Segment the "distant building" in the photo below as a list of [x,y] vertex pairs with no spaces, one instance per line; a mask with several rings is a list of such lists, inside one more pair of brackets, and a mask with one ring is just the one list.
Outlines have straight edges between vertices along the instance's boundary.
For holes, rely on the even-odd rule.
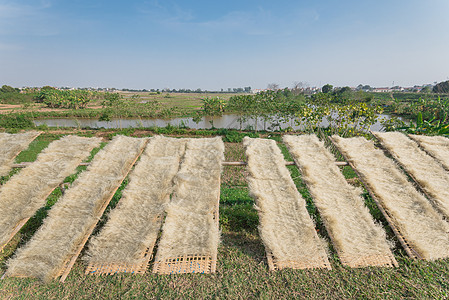
[[267,91],[270,89],[253,89],[252,88],[251,93],[255,94],[259,94],[258,93]]
[[391,92],[395,91],[391,88],[383,87],[385,88],[374,88],[370,91],[375,92]]
[[[316,87],[305,87],[307,88],[291,89],[289,90],[294,91],[299,91],[299,93],[304,93],[302,94],[309,95],[314,94],[320,92],[320,88]],[[271,89],[252,89],[251,92],[253,94],[257,94],[262,92],[271,91],[273,90]]]

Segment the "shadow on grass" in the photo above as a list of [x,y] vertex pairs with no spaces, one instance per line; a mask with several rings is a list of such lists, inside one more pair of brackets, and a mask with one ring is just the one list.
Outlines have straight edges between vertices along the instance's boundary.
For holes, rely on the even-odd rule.
[[237,232],[229,231],[222,233],[222,243],[218,257],[219,262],[225,260],[229,262],[234,262],[238,264],[259,264],[263,264],[267,265],[266,260],[265,249],[261,239],[260,238],[257,233],[254,233],[245,231]]

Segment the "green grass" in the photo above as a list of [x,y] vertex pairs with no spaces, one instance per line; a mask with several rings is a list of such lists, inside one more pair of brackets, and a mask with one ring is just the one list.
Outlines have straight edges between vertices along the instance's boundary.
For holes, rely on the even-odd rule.
[[[394,254],[399,263],[399,268],[382,268],[374,267],[358,269],[352,269],[342,266],[332,249],[330,251],[330,260],[333,270],[284,270],[276,272],[268,272],[264,247],[257,231],[257,215],[252,198],[249,195],[245,178],[245,167],[224,167],[222,182],[220,204],[220,222],[222,233],[222,242],[219,248],[217,273],[212,275],[187,274],[183,275],[155,275],[150,272],[144,275],[85,276],[82,260],[78,261],[64,284],[55,281],[45,284],[33,279],[8,278],[0,282],[0,299],[102,299],[106,298],[121,299],[154,299],[181,298],[210,299],[223,298],[256,299],[288,298],[339,299],[383,299],[387,298],[400,299],[406,298],[421,299],[444,299],[449,297],[449,259],[431,262],[408,259],[399,248],[395,249]],[[35,215],[0,255],[0,273],[6,270],[5,260],[13,254],[18,245],[23,245],[39,227],[48,210],[62,195],[59,187],[47,200],[47,205]],[[319,233],[323,238],[327,235],[309,193],[301,179],[298,169],[294,166],[288,166],[294,181],[307,203],[307,209],[316,222]],[[43,134],[32,143],[29,148],[17,158],[21,161],[33,161],[37,155],[50,141],[59,137],[58,135]],[[245,160],[244,150],[241,143],[226,143],[226,160]],[[366,203],[377,221],[383,222],[382,217],[369,196],[365,193]],[[354,183],[359,184],[354,172],[347,166],[342,168],[344,175]],[[112,209],[119,200],[121,191],[126,185],[126,180],[116,194],[108,209]],[[279,144],[287,160],[291,160],[284,146]],[[104,215],[96,232],[107,219]],[[75,176],[65,179],[69,182],[74,181]]]
[[61,135],[56,134],[41,134],[41,135],[31,142],[28,148],[20,153],[16,158],[16,162],[18,163],[27,162],[31,162],[35,160],[36,160],[37,156],[43,149],[47,147],[49,143],[61,137]]
[[154,100],[159,102],[170,107],[177,107],[182,108],[197,109],[201,108],[202,104],[201,99],[214,97],[212,98],[218,97],[222,99],[227,100],[231,97],[237,94],[221,93],[168,93],[164,92],[160,94],[153,93],[149,92],[120,92],[124,97],[129,98],[133,95],[137,95],[140,96],[140,101],[150,100]]

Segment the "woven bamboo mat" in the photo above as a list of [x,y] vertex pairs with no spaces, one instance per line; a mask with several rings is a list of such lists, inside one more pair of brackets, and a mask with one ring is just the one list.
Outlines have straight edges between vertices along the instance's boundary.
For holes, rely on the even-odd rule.
[[[85,271],[85,275],[111,275],[119,273],[144,274],[148,270],[148,266],[150,262],[153,257],[153,251],[155,244],[155,242],[147,248],[141,255],[142,263],[138,264],[130,264],[119,262],[111,264],[107,264],[89,263]],[[163,219],[163,215],[159,215],[156,219],[156,222],[160,224],[159,228],[161,227]]]
[[271,251],[267,250],[266,253],[267,257],[267,261],[270,271],[274,271],[279,270],[286,268],[297,269],[326,269],[331,270],[331,266],[328,260],[324,258],[317,258],[316,260],[312,261],[304,259],[305,260],[297,260],[293,261],[289,260],[280,260],[273,255]]
[[121,263],[113,264],[89,264],[86,269],[85,272],[86,275],[113,275],[119,273],[142,274],[146,273],[147,269],[148,269],[148,265],[152,257],[152,251],[155,245],[151,245],[153,246],[147,248],[143,255],[143,262],[140,264],[135,264],[133,265]]
[[[214,256],[208,255],[203,255],[193,254],[191,255],[187,255],[176,257],[166,259],[162,261],[155,261],[153,268],[153,273],[162,274],[173,274],[194,273],[207,274],[216,272],[217,258],[215,254]],[[217,203],[213,213],[215,222],[217,227],[219,226],[219,197]]]
[[153,273],[162,274],[172,274],[195,273],[206,274],[215,272],[216,259],[206,255],[185,255],[180,257],[170,258],[163,261],[159,261],[154,263]]

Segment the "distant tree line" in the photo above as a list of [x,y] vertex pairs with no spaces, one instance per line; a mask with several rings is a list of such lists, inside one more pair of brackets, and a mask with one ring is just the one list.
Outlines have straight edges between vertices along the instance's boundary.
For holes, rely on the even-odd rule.
[[319,93],[312,95],[311,99],[318,102],[340,103],[359,102],[369,102],[373,100],[374,96],[370,93],[366,92],[371,88],[368,86],[359,85],[355,90],[347,86],[343,87],[338,87],[334,88],[333,85],[327,84],[321,88],[321,93]]
[[0,103],[11,104],[19,104],[28,103],[32,102],[33,98],[33,96],[29,94],[24,94],[20,93],[20,89],[12,87],[8,85],[3,85],[0,89]]
[[129,89],[125,88],[121,90],[123,91],[134,92],[142,92],[163,93],[161,92],[168,93],[249,93],[251,92],[251,88],[252,87],[248,86],[247,87],[231,88],[227,88],[226,90],[222,89],[220,91],[216,91],[202,90],[201,88],[195,89],[171,89],[167,88],[163,89]]

